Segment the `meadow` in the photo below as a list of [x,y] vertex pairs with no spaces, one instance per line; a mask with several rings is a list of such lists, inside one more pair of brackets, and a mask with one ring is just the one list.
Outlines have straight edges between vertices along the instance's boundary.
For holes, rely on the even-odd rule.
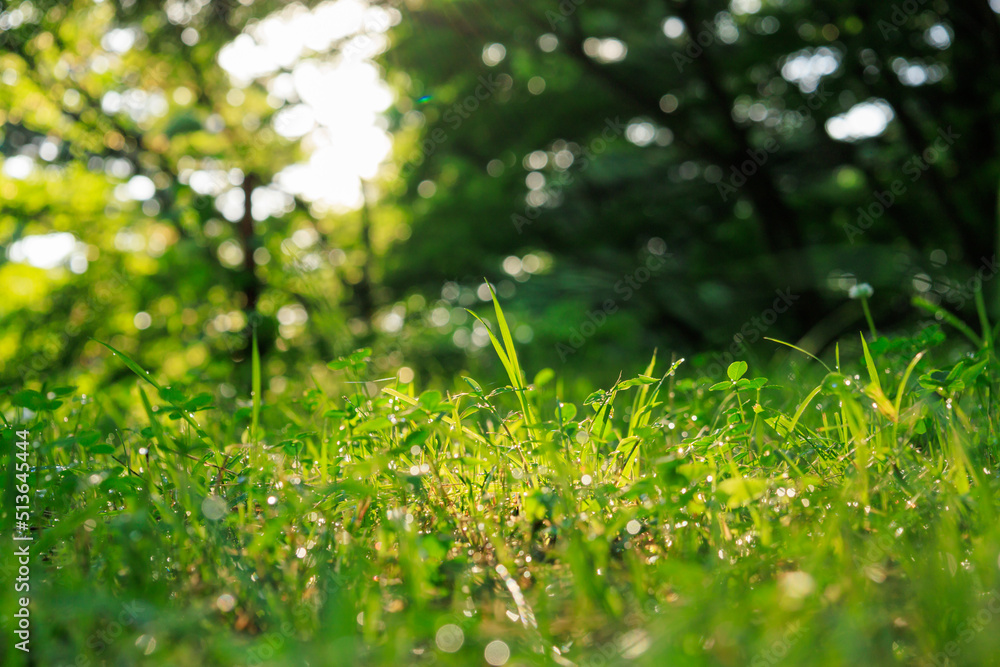
[[[978,333],[938,308],[912,335],[846,337],[822,359],[779,341],[769,341],[776,355],[765,369],[735,360],[722,377],[706,377],[667,350],[588,395],[567,395],[568,381],[551,370],[522,368],[504,313],[494,297],[495,315],[486,322],[506,379],[492,384],[458,376],[430,389],[380,380],[369,371],[370,349],[329,362],[339,381],[331,385],[301,378],[276,401],[262,391],[261,365],[255,344],[250,385],[229,401],[210,386],[172,386],[110,346],[105,362],[134,372],[134,380],[83,394],[77,387],[49,385],[3,390],[6,505],[27,485],[31,496],[30,642],[34,664],[55,665],[752,665],[987,665],[1000,656],[1000,505],[997,330],[983,315]],[[4,598],[5,625],[15,610],[16,601]],[[2,577],[11,582],[17,565],[10,559]],[[5,665],[21,659],[9,645]]]
[[1000,1],[550,0],[7,0],[0,12],[0,667],[263,666],[681,666],[1000,665],[1000,264]]

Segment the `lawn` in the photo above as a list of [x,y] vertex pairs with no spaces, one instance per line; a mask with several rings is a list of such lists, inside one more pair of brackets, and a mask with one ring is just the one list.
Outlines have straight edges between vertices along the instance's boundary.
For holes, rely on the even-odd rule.
[[[7,389],[2,398],[6,507],[30,496],[30,531],[4,533],[30,537],[29,576],[31,656],[40,665],[721,665],[992,665],[1000,654],[1000,506],[997,332],[985,319],[981,332],[932,324],[908,337],[849,336],[821,359],[777,342],[766,369],[735,361],[723,377],[706,378],[692,364],[660,350],[646,368],[634,368],[588,395],[567,395],[568,380],[547,369],[522,369],[499,305],[488,323],[506,379],[492,384],[458,376],[430,389],[379,380],[368,371],[368,349],[329,363],[339,381],[325,384],[302,378],[280,397],[261,392],[260,363],[254,354],[252,382],[229,400],[212,387],[168,387],[122,353],[109,349],[105,363],[134,371],[136,381],[89,389],[52,385]],[[11,591],[18,563],[4,559],[4,590]],[[14,596],[4,596],[5,626],[20,607]],[[13,641],[7,646],[5,665],[21,660]]]

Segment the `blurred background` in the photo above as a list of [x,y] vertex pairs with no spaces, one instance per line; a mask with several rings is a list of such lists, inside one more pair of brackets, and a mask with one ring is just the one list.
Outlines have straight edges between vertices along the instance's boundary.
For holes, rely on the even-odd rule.
[[1000,126],[1000,2],[743,0],[707,1],[336,0],[312,3],[259,0],[27,0],[0,3],[0,382],[6,386],[83,375],[94,390],[130,373],[92,339],[107,341],[172,383],[214,382],[224,398],[247,393],[250,331],[258,331],[268,391],[281,395],[292,380],[323,379],[328,361],[363,346],[373,347],[376,375],[427,384],[465,369],[499,372],[485,329],[465,311],[490,312],[488,279],[508,314],[526,367],[612,381],[619,370],[643,368],[653,350],[689,357],[701,369],[774,353],[768,335],[822,354],[838,337],[866,328],[850,287],[870,283],[874,316],[884,330],[914,330],[933,321],[911,302],[917,296],[974,324],[977,293],[996,317]]

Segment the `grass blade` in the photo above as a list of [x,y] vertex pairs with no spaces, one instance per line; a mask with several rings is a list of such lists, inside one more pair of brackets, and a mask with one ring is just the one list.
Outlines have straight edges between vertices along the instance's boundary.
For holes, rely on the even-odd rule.
[[256,448],[258,441],[258,429],[261,406],[261,371],[257,332],[255,327],[252,336],[252,406],[251,441]]
[[122,359],[126,366],[141,379],[147,382],[157,389],[160,393],[162,398],[194,429],[196,434],[207,444],[211,445],[205,432],[183,407],[164,397],[165,388],[154,379],[149,372],[145,370],[136,362],[127,355],[108,344],[92,338],[96,342],[110,350],[114,354]]
[[800,404],[793,416],[788,428],[788,434],[790,435],[794,430],[800,418],[809,404],[822,389],[822,385],[815,387]]
[[983,342],[977,334],[967,325],[960,319],[945,309],[930,302],[920,297],[913,297],[912,304],[942,319],[962,333],[978,348],[983,347]]
[[832,370],[820,359],[811,353],[799,347],[789,343],[776,339],[765,337],[765,339],[791,348],[811,358],[819,363],[829,372]]

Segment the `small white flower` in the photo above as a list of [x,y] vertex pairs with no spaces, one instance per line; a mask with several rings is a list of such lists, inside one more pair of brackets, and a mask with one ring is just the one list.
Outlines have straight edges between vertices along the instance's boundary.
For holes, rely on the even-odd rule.
[[867,283],[860,283],[850,288],[848,294],[850,299],[866,299],[871,297],[875,293],[871,285]]

